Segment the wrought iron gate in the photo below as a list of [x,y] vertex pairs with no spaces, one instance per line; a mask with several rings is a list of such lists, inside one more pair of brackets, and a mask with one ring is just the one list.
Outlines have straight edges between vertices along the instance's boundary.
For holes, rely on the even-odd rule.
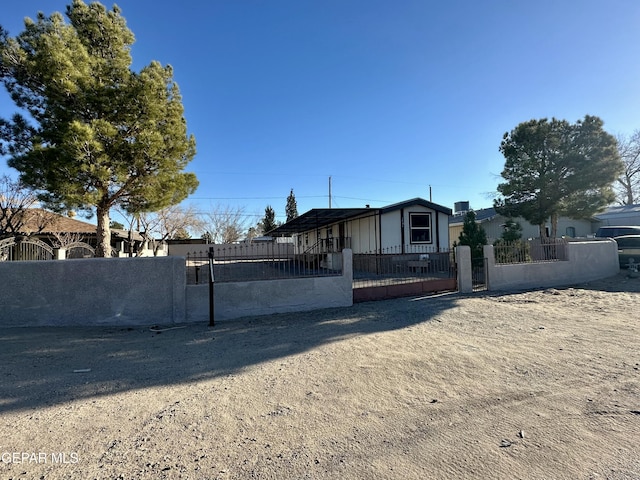
[[486,257],[481,259],[472,259],[472,291],[482,291],[487,290],[487,262],[488,264]]
[[42,260],[52,260],[54,257],[53,248],[38,239],[28,238],[20,238],[13,237],[0,240],[0,261],[19,261]]

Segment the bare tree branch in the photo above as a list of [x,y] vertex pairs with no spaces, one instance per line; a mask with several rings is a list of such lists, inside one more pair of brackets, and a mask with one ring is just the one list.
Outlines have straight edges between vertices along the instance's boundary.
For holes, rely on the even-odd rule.
[[34,192],[26,187],[18,181],[14,181],[7,175],[0,176],[0,238],[23,233],[23,228],[30,219],[31,214],[30,209],[34,208],[39,202]]
[[206,214],[205,225],[207,237],[211,243],[222,244],[226,244],[238,242],[246,234],[249,224],[249,216],[246,215],[244,207],[233,207],[226,205],[216,205],[210,213]]
[[193,206],[183,207],[179,205],[173,205],[152,213],[142,213],[137,216],[140,224],[140,230],[144,231],[145,235],[153,241],[154,254],[156,254],[162,243],[167,240],[182,238],[189,238],[193,233],[198,234],[204,230],[204,222],[201,220]]
[[618,148],[620,157],[624,164],[624,171],[617,180],[615,188],[617,201],[622,205],[632,205],[640,202],[640,130],[636,130],[634,133],[628,136],[621,134],[617,136]]
[[66,248],[70,245],[77,243],[84,242],[85,240],[84,236],[80,233],[64,232],[52,232],[53,238],[51,241],[53,247],[58,248]]

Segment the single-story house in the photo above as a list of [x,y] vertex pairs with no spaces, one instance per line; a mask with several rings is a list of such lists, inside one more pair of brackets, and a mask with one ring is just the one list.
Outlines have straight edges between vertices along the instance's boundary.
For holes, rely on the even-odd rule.
[[[506,223],[508,218],[497,213],[494,208],[486,208],[482,209],[474,210],[476,217],[476,223],[480,224],[486,232],[488,244],[492,244],[496,240],[501,238]],[[587,220],[573,219],[566,217],[559,217],[557,228],[558,236],[573,238],[594,236],[594,224],[592,220]],[[462,204],[462,208],[457,208],[454,214],[449,221],[449,233],[451,244],[457,242],[462,231],[465,217],[468,211],[468,202],[458,202]],[[523,218],[519,217],[512,219],[519,223],[522,228],[522,238],[536,238],[540,236],[539,225],[533,225]],[[547,232],[551,232],[551,224],[549,220],[546,225]]]
[[420,198],[415,198],[379,208],[319,208],[313,209],[266,233],[271,236],[292,236],[296,253],[328,253],[339,252],[345,248],[350,248],[356,254],[361,253],[398,254],[449,251],[449,231],[448,227],[451,209]]
[[[39,208],[25,209],[19,222],[21,225],[18,232],[8,233],[4,236],[25,237],[39,240],[52,247],[65,247],[71,244],[83,243],[94,250],[97,243],[96,225]],[[115,256],[128,256],[130,243],[133,247],[132,252],[139,252],[144,256],[153,256],[153,251],[147,251],[147,239],[140,232],[111,228],[111,245]],[[161,255],[166,255],[166,250],[162,250]]]
[[616,206],[609,207],[601,213],[595,215],[595,219],[597,222],[596,228],[603,226],[615,226],[619,225],[630,226],[640,226],[640,204],[636,204],[632,205]]

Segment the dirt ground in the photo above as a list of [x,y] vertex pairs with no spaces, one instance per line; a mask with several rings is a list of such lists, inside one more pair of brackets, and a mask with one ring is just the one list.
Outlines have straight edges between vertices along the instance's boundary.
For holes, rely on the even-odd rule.
[[0,478],[5,479],[316,479],[329,478],[352,479],[639,479],[640,471],[640,279],[620,275],[606,280],[567,288],[511,293],[454,294],[359,304],[354,307],[221,322],[212,329],[204,325],[154,332],[147,328],[66,328],[0,329]]

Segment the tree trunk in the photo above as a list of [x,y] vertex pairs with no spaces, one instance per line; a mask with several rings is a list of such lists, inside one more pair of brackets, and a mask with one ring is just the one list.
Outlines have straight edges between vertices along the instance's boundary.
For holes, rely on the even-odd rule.
[[109,208],[97,206],[97,238],[96,257],[111,257],[111,238],[110,223]]
[[631,179],[629,179],[628,183],[625,185],[627,197],[626,201],[626,205],[634,205],[635,201],[633,189]]
[[541,223],[539,226],[539,234],[541,239],[547,238],[546,229],[546,225],[545,223]]
[[551,233],[550,237],[555,239],[556,238],[557,238],[558,215],[557,213],[553,213],[551,216]]

